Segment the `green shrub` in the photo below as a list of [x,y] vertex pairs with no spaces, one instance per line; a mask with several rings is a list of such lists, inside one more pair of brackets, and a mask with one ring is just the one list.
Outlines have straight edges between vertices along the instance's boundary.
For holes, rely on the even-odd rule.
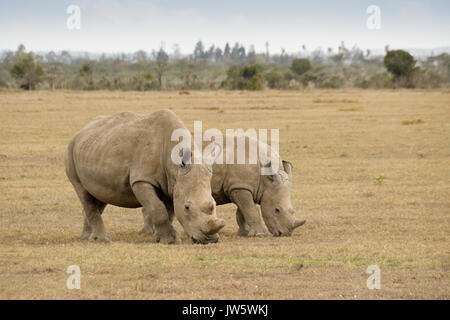
[[312,68],[310,61],[308,59],[302,58],[304,59],[295,59],[293,60],[291,65],[291,69],[295,74],[300,75],[301,75],[308,71]]
[[261,72],[261,67],[257,65],[245,66],[234,65],[229,67],[227,71],[227,77],[222,84],[223,87],[233,90],[260,90],[263,88],[264,78]]

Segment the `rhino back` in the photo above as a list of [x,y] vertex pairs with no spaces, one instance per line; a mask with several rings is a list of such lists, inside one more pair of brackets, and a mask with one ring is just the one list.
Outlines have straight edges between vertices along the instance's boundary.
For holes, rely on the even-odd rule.
[[[223,164],[219,164],[215,163],[213,166],[213,176],[211,181],[211,185],[214,199],[218,205],[222,204],[231,203],[230,196],[233,190],[242,189],[248,190],[255,196],[258,191],[260,179],[260,166],[258,161],[257,164],[249,164],[249,137],[245,137],[245,148],[246,152],[245,159],[245,164],[226,164],[226,155],[234,152],[234,158],[236,161],[237,153],[237,140],[235,137],[233,147],[227,145],[226,140],[228,139],[224,139],[223,152]],[[212,142],[204,142],[203,146],[205,147]]]
[[123,112],[112,116],[100,117],[95,119],[76,134],[73,140],[73,146],[72,155],[75,168],[78,178],[85,189],[96,198],[104,202],[123,207],[140,207],[139,203],[132,192],[131,186],[134,181],[146,181],[158,187],[164,186],[167,188],[167,171],[164,167],[165,161],[164,146],[169,141],[172,128],[180,126],[181,120],[171,111],[163,110],[147,116],[131,112]]

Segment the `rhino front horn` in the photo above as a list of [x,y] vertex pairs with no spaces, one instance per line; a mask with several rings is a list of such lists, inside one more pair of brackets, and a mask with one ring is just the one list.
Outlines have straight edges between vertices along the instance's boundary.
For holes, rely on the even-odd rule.
[[205,234],[209,235],[217,233],[217,232],[226,225],[225,220],[216,218],[214,219],[212,219],[208,220],[207,226],[205,232]]
[[306,220],[304,220],[296,219],[293,226],[293,229],[295,229],[303,225],[304,223],[305,225]]

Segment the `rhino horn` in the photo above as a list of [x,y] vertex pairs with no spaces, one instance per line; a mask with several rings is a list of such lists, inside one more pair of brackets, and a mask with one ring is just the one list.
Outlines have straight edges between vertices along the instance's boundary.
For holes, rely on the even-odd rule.
[[217,218],[212,218],[208,220],[207,225],[204,232],[205,234],[209,235],[217,233],[217,232],[226,225],[225,220]]
[[293,230],[297,228],[298,227],[303,226],[301,225],[305,224],[306,220],[296,219],[295,220],[293,226]]

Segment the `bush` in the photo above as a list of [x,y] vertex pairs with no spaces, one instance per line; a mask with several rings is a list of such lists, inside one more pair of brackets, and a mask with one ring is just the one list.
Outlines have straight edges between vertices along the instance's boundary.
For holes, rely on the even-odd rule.
[[402,50],[394,50],[392,51],[388,51],[384,59],[384,64],[387,69],[394,77],[398,85],[402,87],[404,86],[409,87],[413,86],[410,80],[412,74],[415,69],[416,60],[407,52]]
[[261,67],[257,65],[245,66],[241,66],[235,65],[228,68],[227,73],[227,77],[222,84],[222,86],[232,90],[260,90],[263,88],[264,78],[261,73]]
[[359,79],[355,84],[356,87],[367,89],[368,88],[382,89],[385,88],[392,88],[393,86],[392,78],[388,73],[384,72],[383,73],[379,73],[372,76],[368,78]]
[[266,73],[264,77],[267,83],[269,88],[275,89],[276,88],[280,88],[281,80],[282,82],[282,77],[278,72],[274,71],[269,71],[271,72]]
[[307,59],[294,59],[292,62],[291,69],[295,74],[300,75],[304,74],[312,68],[311,65],[310,61]]

